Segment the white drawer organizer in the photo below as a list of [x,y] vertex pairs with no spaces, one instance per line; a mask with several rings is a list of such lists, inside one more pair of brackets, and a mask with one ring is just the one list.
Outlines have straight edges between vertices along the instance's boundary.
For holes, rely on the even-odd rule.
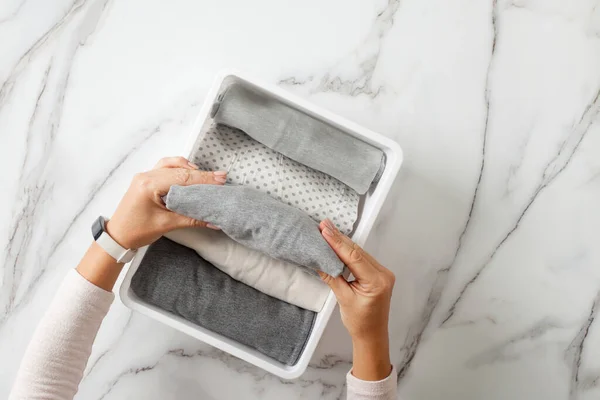
[[[365,196],[359,220],[351,237],[358,245],[364,245],[402,163],[403,156],[400,146],[392,140],[349,121],[271,84],[265,83],[236,71],[226,71],[219,74],[213,86],[208,93],[204,104],[192,130],[182,155],[189,158],[196,142],[202,139],[207,129],[213,122],[210,116],[210,111],[218,96],[230,83],[240,83],[261,92],[309,115],[331,125],[384,151],[386,155],[385,169],[379,181]],[[331,291],[322,310],[318,313],[311,333],[303,351],[295,365],[289,366],[280,363],[246,346],[189,322],[180,317],[168,313],[139,299],[130,288],[131,279],[138,267],[147,249],[146,247],[139,250],[137,255],[125,268],[125,275],[121,282],[118,294],[122,302],[128,307],[183,332],[285,379],[293,379],[299,377],[306,369],[336,304],[335,297]]]

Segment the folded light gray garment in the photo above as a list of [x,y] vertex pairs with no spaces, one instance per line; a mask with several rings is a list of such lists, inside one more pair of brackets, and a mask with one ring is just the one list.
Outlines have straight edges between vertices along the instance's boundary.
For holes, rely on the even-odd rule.
[[318,224],[305,213],[279,201],[266,194],[245,186],[190,185],[192,186],[171,186],[165,200],[167,208],[177,213],[216,225],[226,234],[241,244],[267,254],[274,258],[314,269],[318,269],[334,276],[339,276],[345,266],[323,238],[318,228]]
[[240,84],[233,84],[226,90],[218,104],[213,107],[213,117],[215,122],[240,129],[253,138],[270,148],[294,160],[319,171],[326,173],[346,184],[361,194],[365,194],[373,182],[378,181],[385,166],[385,153],[371,145],[353,137],[335,127],[320,121],[279,101],[253,91]]
[[212,171],[227,170],[227,183],[249,186],[269,195],[274,198],[305,212],[318,222],[328,217],[340,231],[346,234],[351,232],[358,215],[360,195],[347,185],[329,175],[292,160],[260,143],[238,129],[219,124],[212,124],[206,131],[200,140],[196,142],[191,153],[191,160],[203,170]]
[[294,365],[302,352],[313,325],[316,313],[295,306],[271,297],[235,280],[219,270],[203,259],[193,250],[162,237],[149,247],[131,282],[132,291],[144,301],[198,325],[250,347],[286,365]]

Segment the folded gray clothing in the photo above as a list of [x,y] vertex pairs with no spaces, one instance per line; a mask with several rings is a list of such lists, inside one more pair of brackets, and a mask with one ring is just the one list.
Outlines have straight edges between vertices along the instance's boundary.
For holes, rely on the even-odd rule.
[[180,214],[218,226],[224,233],[241,244],[267,254],[272,257],[314,269],[318,269],[334,276],[341,275],[344,265],[321,235],[317,223],[305,213],[293,207],[283,203],[262,192],[246,186],[190,185],[192,186],[171,186],[165,200],[168,209]]
[[329,175],[301,164],[271,149],[247,135],[243,131],[220,124],[212,124],[205,132],[201,139],[197,141],[191,154],[191,161],[204,170],[213,171],[222,170],[227,171],[227,183],[249,186],[268,194],[272,197],[305,212],[318,222],[328,217],[340,231],[346,234],[351,232],[358,215],[360,195],[347,185]]
[[385,153],[371,145],[353,137],[334,127],[276,100],[249,89],[240,84],[233,84],[222,94],[219,102],[212,109],[215,122],[240,129],[259,142],[291,159],[317,170],[328,174],[346,184],[360,194],[365,194],[373,182],[378,181],[385,166]]
[[131,289],[142,300],[191,322],[250,347],[286,365],[294,365],[302,352],[313,325],[316,313],[293,305],[271,297],[235,280],[203,259],[193,250],[162,237],[150,246],[131,281]]

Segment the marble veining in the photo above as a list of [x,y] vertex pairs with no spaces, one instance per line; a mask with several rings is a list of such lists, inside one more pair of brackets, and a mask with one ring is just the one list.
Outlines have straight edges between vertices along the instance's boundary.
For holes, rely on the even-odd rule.
[[[0,190],[0,397],[7,396],[30,335],[68,269],[74,267],[90,242],[89,225],[98,214],[110,215],[135,172],[150,168],[159,157],[179,153],[215,74],[228,66],[257,75],[399,142],[405,152],[405,164],[365,247],[397,275],[390,325],[392,359],[398,371],[400,397],[407,399],[593,399],[600,396],[600,326],[597,319],[600,291],[600,0],[411,0],[341,1],[220,1],[6,0],[0,4]],[[346,373],[351,366],[351,343],[337,315],[333,317],[306,373],[296,381],[285,381],[131,311],[116,300],[101,329],[77,397],[83,399],[157,398],[250,399],[344,399]]]

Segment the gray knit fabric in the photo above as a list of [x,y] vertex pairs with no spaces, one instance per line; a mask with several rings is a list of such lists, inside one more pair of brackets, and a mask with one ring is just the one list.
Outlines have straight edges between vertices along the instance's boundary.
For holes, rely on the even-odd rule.
[[212,124],[206,131],[201,140],[197,141],[191,153],[191,160],[203,170],[210,171],[227,171],[227,183],[252,187],[282,202],[304,211],[318,223],[328,217],[340,231],[346,234],[351,233],[358,216],[360,195],[347,185],[329,175],[292,160],[260,143],[238,129],[219,124]]
[[233,279],[204,260],[193,250],[162,237],[150,246],[132,279],[131,288],[138,297],[146,302],[201,326],[252,348],[286,365],[294,365],[302,352],[312,328],[316,313],[295,306],[269,296]]
[[264,252],[272,257],[314,269],[318,269],[334,276],[341,275],[344,265],[321,235],[317,223],[305,213],[252,188],[244,186],[191,185],[193,186],[172,186],[167,194],[165,203],[168,209],[180,214],[210,223],[219,227],[231,238],[248,247]]
[[353,137],[337,128],[290,107],[277,100],[253,91],[240,84],[234,84],[229,87],[213,110],[215,122],[240,129],[259,142],[293,160],[329,175],[348,185],[360,194],[365,194],[373,182],[377,182],[385,166],[385,155],[382,151],[367,143]]

